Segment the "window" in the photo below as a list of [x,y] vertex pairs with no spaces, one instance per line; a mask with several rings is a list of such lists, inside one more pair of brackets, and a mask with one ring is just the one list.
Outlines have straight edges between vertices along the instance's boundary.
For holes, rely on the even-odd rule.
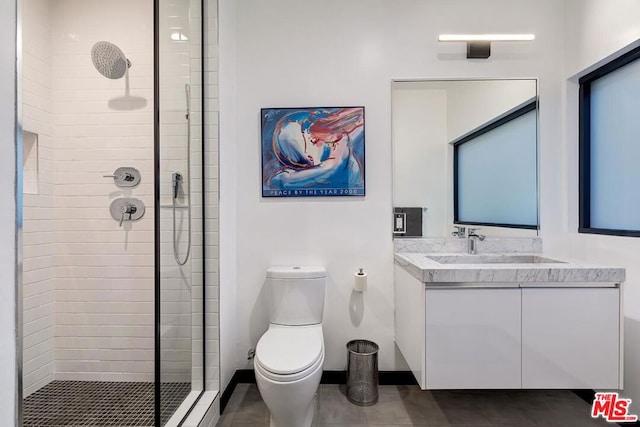
[[537,100],[534,98],[452,142],[454,149],[454,222],[458,224],[468,224],[530,229],[537,229],[538,224],[537,207]]
[[636,48],[579,79],[579,135],[579,232],[586,233],[632,236],[640,236],[640,170],[638,163],[640,156],[640,60],[640,48]]

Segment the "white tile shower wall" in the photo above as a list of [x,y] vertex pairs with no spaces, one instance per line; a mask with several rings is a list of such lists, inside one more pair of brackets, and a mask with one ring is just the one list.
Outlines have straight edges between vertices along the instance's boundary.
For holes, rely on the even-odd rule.
[[203,193],[203,170],[202,157],[203,151],[202,128],[203,118],[202,99],[202,65],[203,61],[202,50],[202,21],[204,17],[202,5],[200,0],[190,0],[188,4],[190,9],[190,62],[191,100],[191,117],[192,127],[190,147],[191,151],[191,163],[193,175],[191,179],[191,201],[193,208],[193,253],[191,275],[191,355],[190,365],[192,369],[192,389],[201,391],[204,387],[203,368],[203,347],[204,329],[203,314],[204,310],[203,289],[204,274],[202,221],[204,216]]
[[[98,0],[52,0],[53,86],[54,166],[53,230],[55,238],[56,311],[55,334],[55,378],[72,380],[153,381],[153,275],[153,19],[152,2],[121,0],[106,2]],[[119,46],[132,63],[129,73],[130,94],[126,94],[125,79],[110,80],[100,75],[92,65],[91,50],[94,43],[104,39]],[[122,196],[141,198],[147,206],[142,220],[120,226],[108,213],[111,200]],[[143,181],[135,188],[121,189],[115,186],[112,179],[103,177],[121,166],[133,166],[140,170]]]
[[218,39],[218,1],[211,0],[206,2],[205,11],[205,38],[206,39],[204,85],[206,123],[205,130],[205,150],[204,181],[205,185],[206,251],[206,293],[205,308],[206,312],[205,331],[206,357],[206,391],[220,391],[220,356],[219,313],[220,304],[219,291],[219,262],[220,256],[219,223],[219,182],[218,178],[219,152],[218,126],[219,120]]
[[52,180],[53,157],[51,112],[52,94],[51,22],[50,17],[52,0],[23,0],[22,22],[23,26],[23,65],[22,70],[23,94],[23,130],[37,134],[37,151],[38,185],[36,194],[25,194],[23,200],[24,218],[23,241],[23,344],[23,393],[25,397],[53,380],[54,368],[54,307],[55,293],[53,223],[52,206],[53,184]]

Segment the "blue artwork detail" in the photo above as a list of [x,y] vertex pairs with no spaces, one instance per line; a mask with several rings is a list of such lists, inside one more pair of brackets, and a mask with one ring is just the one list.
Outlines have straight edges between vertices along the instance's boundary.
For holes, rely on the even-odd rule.
[[364,161],[364,107],[335,107],[331,108],[274,108],[261,110],[262,132],[262,196],[267,197],[357,196],[365,196]]

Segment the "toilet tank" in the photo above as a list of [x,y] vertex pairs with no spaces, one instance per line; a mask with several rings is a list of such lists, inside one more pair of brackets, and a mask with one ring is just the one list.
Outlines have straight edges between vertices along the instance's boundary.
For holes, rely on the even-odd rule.
[[325,297],[325,281],[326,273],[324,267],[299,267],[272,267],[267,270],[267,289],[269,304],[269,318],[271,323],[283,325],[302,325],[321,324]]

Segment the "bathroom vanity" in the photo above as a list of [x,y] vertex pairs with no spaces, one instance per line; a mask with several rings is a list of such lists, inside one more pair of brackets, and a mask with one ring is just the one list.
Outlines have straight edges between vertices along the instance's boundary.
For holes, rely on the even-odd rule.
[[498,389],[537,388],[622,389],[622,284],[625,278],[625,269],[591,265],[541,254],[541,242],[539,238],[523,239],[488,239],[480,243],[478,255],[467,255],[465,239],[417,239],[396,241],[395,266],[395,341],[422,389]]

